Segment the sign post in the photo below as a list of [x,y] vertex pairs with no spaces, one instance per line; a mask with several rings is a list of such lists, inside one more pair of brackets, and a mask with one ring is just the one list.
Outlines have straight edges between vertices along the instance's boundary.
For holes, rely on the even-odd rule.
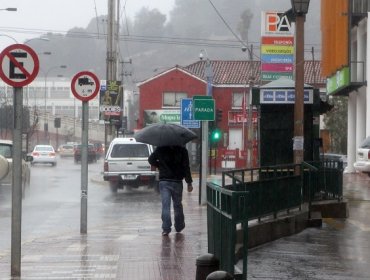
[[208,144],[208,121],[214,121],[215,117],[215,100],[210,96],[193,96],[193,102],[194,120],[202,120],[201,129],[202,138],[201,143],[201,160],[200,189],[199,193],[200,195],[199,200],[200,204],[206,204],[206,183],[208,171],[208,153],[209,149]]
[[11,276],[20,277],[21,273],[21,231],[22,209],[22,168],[18,168],[22,166],[22,130],[23,108],[23,86],[27,85],[32,82],[37,75],[39,70],[39,62],[37,54],[28,46],[21,44],[15,44],[9,46],[2,51],[0,55],[0,78],[5,82],[14,87],[13,102],[14,109],[13,124],[13,153],[12,176],[12,208],[11,231]]
[[96,97],[98,93],[100,88],[100,84],[99,80],[96,75],[87,71],[83,71],[76,74],[73,78],[71,82],[71,89],[74,96],[78,99],[82,101],[82,113],[81,156],[81,204],[80,227],[80,233],[85,234],[87,233],[87,209],[88,187],[88,122],[89,112],[88,101]]

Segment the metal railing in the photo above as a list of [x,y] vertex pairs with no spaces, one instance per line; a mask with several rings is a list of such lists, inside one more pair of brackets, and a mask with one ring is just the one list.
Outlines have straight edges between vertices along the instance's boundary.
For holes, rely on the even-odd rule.
[[[311,204],[317,194],[323,194],[324,199],[341,199],[343,195],[343,165],[342,161],[325,160],[318,162],[304,162],[300,165],[294,164],[248,169],[236,169],[222,172],[222,186],[207,182],[207,216],[208,238],[208,251],[220,260],[220,269],[227,271],[237,279],[246,279],[247,271],[248,236],[248,221],[271,215],[276,219],[279,212],[297,208],[301,209],[302,202],[308,202],[311,210]],[[242,242],[243,270],[241,274],[235,273],[237,238],[237,227],[240,223],[242,230]]]
[[248,218],[247,211],[248,191],[232,191],[221,187],[213,183],[207,183],[207,216],[208,238],[208,251],[212,253],[220,262],[220,269],[228,272],[234,275],[235,279],[247,279],[247,254],[248,246],[243,246],[242,250],[243,260],[243,270],[242,274],[235,274],[235,265],[237,261],[236,256],[237,225],[240,223],[243,229],[243,244],[248,244]]

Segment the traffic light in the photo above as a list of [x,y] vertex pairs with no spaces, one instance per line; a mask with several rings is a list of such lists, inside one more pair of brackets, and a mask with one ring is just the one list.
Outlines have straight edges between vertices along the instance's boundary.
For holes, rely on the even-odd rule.
[[56,128],[60,128],[61,126],[61,118],[55,118],[54,121],[54,127]]
[[223,111],[220,109],[216,109],[216,123],[220,123],[222,120],[222,115]]
[[220,130],[216,128],[217,129],[214,129],[211,133],[211,141],[214,142],[219,142],[221,139],[222,135],[221,130]]

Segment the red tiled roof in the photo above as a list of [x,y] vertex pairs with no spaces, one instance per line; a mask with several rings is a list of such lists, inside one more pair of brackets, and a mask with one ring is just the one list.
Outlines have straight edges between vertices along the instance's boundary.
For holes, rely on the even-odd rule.
[[[260,83],[260,61],[232,61],[214,60],[210,60],[213,73],[213,83],[215,86],[220,85],[245,85],[254,76],[256,77],[255,81],[256,85]],[[323,85],[326,83],[326,79],[321,76],[321,61],[305,61],[305,78],[304,82],[307,84],[316,85],[320,84]],[[186,71],[206,81],[205,73],[205,69],[207,61],[202,60],[181,68]]]

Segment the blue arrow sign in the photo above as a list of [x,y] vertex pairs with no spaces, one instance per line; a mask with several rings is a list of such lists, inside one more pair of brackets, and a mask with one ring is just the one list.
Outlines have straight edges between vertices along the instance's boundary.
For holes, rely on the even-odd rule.
[[200,121],[198,121],[194,119],[193,108],[193,100],[190,98],[184,98],[182,99],[181,100],[180,106],[181,116],[180,114],[181,125],[182,125],[188,128],[200,128]]

